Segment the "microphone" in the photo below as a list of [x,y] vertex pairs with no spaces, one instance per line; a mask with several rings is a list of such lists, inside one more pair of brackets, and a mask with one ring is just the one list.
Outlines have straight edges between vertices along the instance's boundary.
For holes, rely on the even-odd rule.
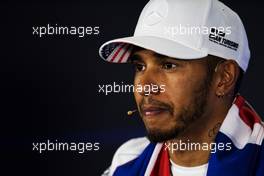
[[133,113],[137,111],[137,109],[133,110],[129,110],[127,113],[128,116],[132,115]]

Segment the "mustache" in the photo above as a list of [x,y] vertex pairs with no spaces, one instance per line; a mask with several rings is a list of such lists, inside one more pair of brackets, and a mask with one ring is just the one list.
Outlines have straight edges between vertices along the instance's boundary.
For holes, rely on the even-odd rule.
[[146,97],[148,98],[143,98],[139,103],[139,109],[141,113],[143,108],[146,105],[154,106],[157,107],[168,110],[172,115],[173,113],[173,106],[170,105],[170,104],[157,100],[156,100],[151,97]]

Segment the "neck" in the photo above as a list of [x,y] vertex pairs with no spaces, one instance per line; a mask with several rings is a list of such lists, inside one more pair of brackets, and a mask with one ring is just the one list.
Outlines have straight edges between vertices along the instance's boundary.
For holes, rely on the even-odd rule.
[[[198,119],[190,125],[188,127],[181,135],[174,139],[169,141],[166,141],[166,145],[170,145],[169,155],[171,160],[175,163],[179,165],[189,167],[198,166],[207,163],[209,159],[211,151],[209,146],[214,142],[216,134],[217,134],[224,119],[232,103],[225,104],[222,101],[222,105],[218,106],[214,106],[214,107],[209,108],[217,111],[208,112],[208,113],[202,117]],[[187,147],[180,148],[181,144]],[[207,148],[201,147],[205,145],[209,147]],[[200,149],[198,148],[200,145]]]

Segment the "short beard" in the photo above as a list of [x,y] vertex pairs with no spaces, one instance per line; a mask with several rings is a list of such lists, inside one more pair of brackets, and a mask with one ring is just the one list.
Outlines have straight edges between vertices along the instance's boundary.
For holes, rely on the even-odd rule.
[[207,104],[208,92],[210,87],[211,81],[211,80],[208,76],[201,84],[198,88],[198,89],[193,92],[193,98],[192,102],[194,102],[189,106],[184,108],[177,119],[178,122],[179,120],[181,124],[184,124],[180,127],[175,127],[171,129],[166,131],[157,129],[149,130],[147,130],[147,136],[150,141],[155,143],[162,142],[174,139],[184,132],[188,126],[198,119],[202,117],[205,111]]

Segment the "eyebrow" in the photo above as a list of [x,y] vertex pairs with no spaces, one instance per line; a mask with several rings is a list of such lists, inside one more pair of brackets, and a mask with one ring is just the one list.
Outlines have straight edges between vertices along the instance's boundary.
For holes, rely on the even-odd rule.
[[[143,62],[143,58],[138,54],[134,52],[133,52],[130,57],[130,59],[129,59],[131,63],[135,62],[136,61]],[[164,59],[174,59],[167,56],[154,52],[152,55],[158,60],[156,61],[162,61]]]
[[134,54],[134,52],[129,58],[130,63],[132,63],[136,61],[143,62],[143,61],[142,57],[138,54]]
[[[153,55],[157,58],[160,59],[170,59],[170,57],[165,55],[160,54],[155,52]],[[172,58],[171,57],[171,59],[172,59]]]

